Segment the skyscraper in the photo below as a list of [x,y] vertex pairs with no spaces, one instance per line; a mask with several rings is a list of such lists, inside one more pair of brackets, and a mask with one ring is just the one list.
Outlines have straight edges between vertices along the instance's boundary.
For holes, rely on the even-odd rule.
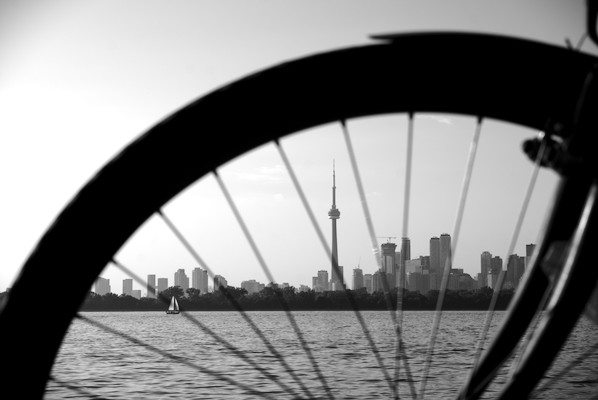
[[449,234],[444,233],[440,235],[440,270],[441,274],[445,274],[444,273],[445,268],[452,269],[451,250],[451,238]]
[[328,214],[328,215],[332,222],[332,237],[331,260],[331,275],[330,286],[336,290],[342,289],[343,277],[339,270],[338,265],[337,235],[336,220],[340,218],[340,211],[336,207],[336,197],[335,174],[334,160],[333,163],[333,176],[332,199],[332,206]]
[[191,287],[200,290],[200,294],[204,294],[208,293],[208,275],[207,271],[197,267],[192,272]]
[[358,267],[353,270],[353,290],[355,290],[364,287],[364,279],[363,272],[361,268]]
[[99,295],[103,295],[111,292],[110,284],[110,280],[100,277],[98,277],[95,283],[95,293]]
[[178,269],[176,273],[174,275],[174,286],[178,286],[185,291],[189,288],[189,278],[186,274],[184,269]]
[[432,237],[430,240],[430,273],[439,273],[440,269],[440,239],[437,237]]
[[440,239],[437,237],[432,237],[430,240],[430,263],[429,272],[430,276],[429,281],[429,290],[436,290],[440,288],[440,281],[439,277],[441,276],[440,269],[441,271],[440,262]]
[[223,276],[219,275],[215,275],[214,278],[213,282],[214,286],[214,292],[216,292],[220,290],[220,287],[224,287],[225,289],[228,285],[226,280]]
[[151,274],[147,276],[147,297],[150,298],[156,298],[156,276],[153,274]]
[[397,287],[401,284],[403,288],[407,287],[406,274],[405,268],[406,262],[410,260],[410,239],[404,236],[401,240],[401,249],[399,263],[399,270],[397,274]]
[[535,244],[526,244],[526,251],[525,266],[526,270],[527,268],[530,264],[529,264],[535,248]]
[[157,288],[159,293],[167,289],[168,287],[168,278],[158,278],[158,286]]
[[[395,251],[397,247],[395,243],[388,242],[382,244],[381,247],[382,254],[381,257],[381,272],[385,273],[380,275],[381,280],[380,282],[381,288],[385,290],[387,289],[390,290],[395,287],[397,283],[396,276],[396,271],[398,264],[396,259],[396,255]],[[388,285],[385,288],[385,282]]]
[[498,281],[499,276],[502,270],[502,266],[503,262],[502,258],[498,256],[494,256],[492,259],[491,264],[491,279],[489,279],[489,285],[492,289],[496,289],[496,285]]
[[122,294],[132,296],[133,294],[133,288],[132,290],[133,280],[130,278],[123,280],[123,289]]
[[319,270],[317,274],[317,282],[315,290],[320,292],[329,290],[328,273],[326,270]]
[[488,275],[491,270],[491,265],[492,255],[489,251],[484,251],[481,255],[481,266],[480,264],[481,271],[480,278],[478,284],[479,289],[483,287],[489,286],[488,281]]
[[368,293],[373,293],[373,275],[371,274],[365,274],[364,277],[364,285]]

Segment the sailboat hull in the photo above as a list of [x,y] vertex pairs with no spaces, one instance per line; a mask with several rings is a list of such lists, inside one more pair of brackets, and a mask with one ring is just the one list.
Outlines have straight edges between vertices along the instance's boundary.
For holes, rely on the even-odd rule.
[[180,311],[178,310],[168,310],[167,309],[166,314],[179,314]]

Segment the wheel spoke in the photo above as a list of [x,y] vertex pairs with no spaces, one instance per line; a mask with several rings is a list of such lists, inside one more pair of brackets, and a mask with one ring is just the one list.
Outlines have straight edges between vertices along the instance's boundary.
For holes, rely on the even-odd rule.
[[[245,311],[237,300],[232,296],[230,294],[227,289],[221,286],[220,290],[237,310],[244,319],[266,346],[275,358],[280,362],[287,373],[298,383],[301,388],[309,397],[311,394],[309,390],[302,381],[288,364],[283,356],[275,348],[255,323]],[[211,279],[214,279],[215,275],[212,271],[174,224],[164,213],[161,209],[158,213],[170,229],[198,263],[207,271]]]
[[[539,174],[540,164],[546,149],[546,140],[542,140],[541,145],[534,163],[520,210],[506,254],[505,260],[508,260],[510,255],[513,254],[521,229],[533,192]],[[505,274],[504,267],[500,274],[494,289],[490,304],[486,315],[485,322],[479,337],[474,358],[472,364],[471,372],[475,371],[479,361],[495,311],[498,298],[505,280]],[[544,133],[540,132],[538,137],[545,139]],[[542,301],[540,307],[543,307],[545,301]],[[530,272],[527,269],[526,273]]]
[[[279,291],[276,291],[277,296],[294,331],[297,338],[300,342],[302,347],[308,358],[318,378],[329,398],[333,398],[331,390],[313,354],[304,337],[302,332],[298,326],[287,302]],[[275,283],[275,280],[260,252],[241,215],[225,185],[218,173],[215,173],[215,177],[236,219],[251,247],[263,270],[270,282]]]
[[[341,123],[342,130],[355,179],[366,223],[372,246],[372,252],[374,255],[378,270],[382,270],[381,260],[373,224],[366,198],[350,136],[346,123],[343,119]],[[381,280],[385,294],[385,300],[397,337],[399,344],[399,349],[401,349],[402,359],[406,367],[406,371],[410,371],[408,364],[408,360],[401,333],[400,328],[397,324],[396,316],[393,310],[393,306],[391,299],[389,284],[385,276],[382,276]],[[398,380],[396,387],[389,379],[388,383],[395,399],[398,395]],[[412,394],[416,394],[413,386],[412,388]],[[411,376],[407,379],[412,382]]]
[[441,320],[443,303],[447,288],[451,265],[456,253],[459,235],[472,174],[482,125],[482,118],[479,117],[471,143],[459,201],[452,240],[451,250],[443,267],[443,275],[435,312],[428,350],[427,351],[419,393],[419,400],[424,398],[428,375],[435,346],[436,339]]
[[[318,223],[310,206],[288,158],[280,143],[276,141],[276,144],[282,159],[306,211],[327,256],[331,259],[332,255],[323,233]],[[354,297],[350,292],[346,290],[346,285],[343,278],[342,284],[344,291],[347,296],[352,308],[364,334],[371,350],[375,357],[382,374],[388,383],[391,379],[387,369],[382,360],[380,353],[364,320],[361,314],[357,303]]]

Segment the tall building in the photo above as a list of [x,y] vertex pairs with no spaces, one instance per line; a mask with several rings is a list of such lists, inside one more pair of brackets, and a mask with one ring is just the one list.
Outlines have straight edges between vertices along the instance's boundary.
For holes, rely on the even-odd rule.
[[186,274],[184,269],[178,269],[176,273],[174,275],[174,286],[178,286],[183,289],[184,293],[189,287],[189,278]]
[[440,273],[440,239],[437,237],[432,237],[430,240],[430,273]]
[[525,266],[526,270],[527,268],[530,264],[531,260],[531,258],[535,249],[535,244],[526,244],[526,251]]
[[451,238],[449,234],[444,233],[440,235],[440,271],[442,275],[446,268],[450,270],[452,268],[451,251]]
[[432,237],[430,240],[430,248],[429,275],[429,290],[436,290],[440,289],[441,274],[440,257],[440,239],[437,237]]
[[410,239],[404,236],[401,240],[401,249],[399,261],[399,270],[397,274],[397,287],[402,283],[403,288],[407,287],[407,278],[406,280],[407,275],[405,270],[406,262],[410,260]]
[[208,274],[207,270],[204,270],[200,268],[196,267],[192,272],[191,287],[199,290],[202,295],[208,293],[208,285],[209,281]]
[[110,280],[100,277],[98,277],[95,283],[95,293],[99,295],[103,295],[111,292],[110,284]]
[[373,275],[371,274],[365,274],[364,277],[364,285],[368,293],[373,293]]
[[138,300],[142,299],[141,298],[141,290],[132,290],[131,296],[137,299]]
[[330,286],[335,290],[339,290],[343,288],[343,276],[339,269],[337,242],[337,235],[336,222],[340,217],[340,211],[336,207],[336,197],[335,174],[334,160],[333,162],[333,176],[332,199],[332,206],[328,214],[329,217],[332,223],[332,230],[331,267],[331,275]]
[[167,289],[168,287],[168,278],[158,278],[158,282],[157,291],[159,293]]
[[326,270],[319,270],[317,274],[316,283],[315,287],[314,288],[315,291],[321,292],[329,290],[328,273]]
[[488,282],[489,286],[493,289],[496,289],[496,287],[498,280],[500,274],[502,270],[503,262],[502,258],[498,256],[494,256],[492,259],[491,264],[490,279],[489,277]]
[[248,281],[242,281],[241,284],[241,288],[246,290],[248,294],[258,293],[265,288],[265,284],[257,282],[256,280],[250,280]]
[[507,263],[507,274],[506,278],[505,283],[510,283],[513,288],[517,288],[525,270],[525,257],[514,254],[509,256]]
[[484,251],[481,255],[481,263],[480,267],[481,269],[480,276],[478,280],[478,287],[480,288],[484,287],[489,286],[488,281],[488,275],[491,270],[491,265],[492,255],[489,251]]
[[214,278],[213,282],[214,286],[214,292],[215,292],[219,291],[220,287],[224,287],[225,288],[228,286],[227,283],[226,279],[220,275],[215,275]]
[[156,298],[156,276],[153,274],[151,274],[147,276],[147,297],[150,298]]
[[133,280],[130,278],[123,280],[123,289],[122,294],[132,296],[133,294],[133,288],[132,290]]
[[396,259],[397,255],[395,251],[397,247],[395,243],[388,242],[382,244],[381,247],[382,254],[381,255],[381,272],[384,273],[380,275],[380,279],[384,279],[379,282],[379,284],[382,285],[381,290],[390,290],[395,287],[397,283],[396,276],[397,268],[398,264]]
[[353,269],[353,290],[355,290],[364,287],[364,279],[363,272],[361,268],[357,267],[358,268]]

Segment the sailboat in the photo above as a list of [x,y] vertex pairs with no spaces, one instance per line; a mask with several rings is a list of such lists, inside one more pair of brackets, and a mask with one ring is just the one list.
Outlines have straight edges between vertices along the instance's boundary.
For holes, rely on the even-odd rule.
[[168,310],[165,312],[168,314],[179,314],[179,306],[177,301],[175,297],[173,296],[171,299],[171,301]]

